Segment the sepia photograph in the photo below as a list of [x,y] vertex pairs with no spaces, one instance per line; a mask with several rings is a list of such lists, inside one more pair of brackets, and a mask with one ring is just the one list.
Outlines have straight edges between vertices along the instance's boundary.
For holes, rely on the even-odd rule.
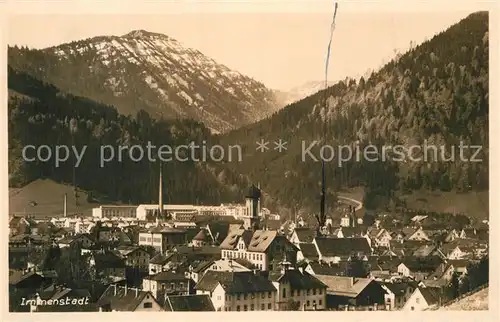
[[426,10],[367,9],[366,4],[325,1],[319,6],[317,11],[243,10],[235,11],[199,10],[116,13],[10,13],[5,21],[7,106],[8,236],[8,312],[24,315],[43,313],[101,312],[392,311],[485,311],[489,309],[490,198],[489,143],[490,23],[493,17],[487,8],[435,7],[426,4]]

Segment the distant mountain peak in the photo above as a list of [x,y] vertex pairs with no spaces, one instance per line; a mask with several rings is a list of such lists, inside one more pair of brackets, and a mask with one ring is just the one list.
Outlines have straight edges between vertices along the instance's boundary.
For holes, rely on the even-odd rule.
[[167,38],[169,37],[163,34],[147,31],[143,29],[136,29],[138,30],[133,30],[126,34],[121,37],[126,38],[140,38],[156,36],[157,37],[163,37]]
[[[199,51],[185,46],[175,39],[163,34],[138,29],[133,30],[122,36],[100,36],[44,49],[45,59],[38,62],[39,66],[25,71],[36,78],[44,79],[66,92],[116,106],[123,115],[135,115],[141,108],[155,118],[189,118],[202,122],[209,128],[218,132],[228,131],[236,127],[257,121],[271,114],[281,107],[273,91],[253,79],[227,67],[204,55]],[[35,54],[23,57],[11,49],[9,65],[22,71],[31,64],[22,61],[36,61]]]

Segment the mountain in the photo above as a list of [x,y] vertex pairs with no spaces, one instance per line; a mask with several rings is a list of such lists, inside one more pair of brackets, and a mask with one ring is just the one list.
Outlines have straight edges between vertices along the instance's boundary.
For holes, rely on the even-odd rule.
[[[28,207],[28,211],[39,212],[38,208],[54,210],[62,209],[62,189],[53,184],[46,185],[48,179],[61,183],[60,187],[76,186],[81,206],[93,200],[133,203],[158,203],[158,194],[160,162],[157,147],[149,154],[146,149],[149,143],[154,146],[168,145],[173,148],[191,142],[201,145],[204,141],[209,146],[218,143],[203,124],[192,120],[156,120],[143,110],[134,117],[121,115],[114,107],[66,93],[56,87],[8,67],[9,100],[8,105],[8,162],[10,187],[24,187],[33,181],[45,184],[31,184],[25,194],[17,194],[22,200],[17,199],[13,206],[20,212],[23,204],[27,206],[32,199],[41,206],[35,209]],[[175,158],[162,164],[165,191],[164,202],[203,204],[215,204],[243,199],[243,192],[248,183],[244,179],[215,163],[187,161]],[[52,148],[52,157],[45,162],[38,160],[30,162],[23,157],[23,148],[29,145],[37,147],[44,145]],[[56,164],[54,160],[56,145],[70,147],[81,153],[86,148],[79,162],[74,153],[68,153],[66,161]],[[130,151],[118,152],[118,147],[130,147],[135,145],[143,147],[143,158],[137,153],[131,155]],[[106,156],[101,149],[106,146],[110,147],[116,154],[107,163],[102,163]],[[26,158],[32,158],[36,152],[28,149]],[[49,190],[54,194],[53,199],[44,197]],[[70,201],[78,198],[70,196]]]
[[8,48],[8,64],[15,70],[22,71],[43,81],[52,84],[65,92],[84,97],[116,107],[124,115],[134,115],[141,109],[145,110],[154,118],[191,118],[202,122],[215,132],[221,132],[259,120],[276,111],[281,105],[276,98],[274,92],[255,80],[214,61],[197,50],[185,47],[176,40],[165,35],[141,30],[136,30],[122,36],[102,36],[69,43],[40,50],[12,47]]
[[[313,160],[321,160],[320,147],[324,145],[323,156],[326,161],[327,185],[330,195],[345,188],[364,186],[364,205],[370,209],[381,207],[400,209],[406,207],[403,196],[419,190],[430,191],[448,191],[461,194],[471,191],[488,191],[488,169],[489,59],[488,12],[479,12],[470,15],[450,28],[393,60],[367,78],[346,80],[288,106],[266,119],[223,135],[220,140],[225,144],[240,144],[244,153],[242,163],[226,163],[229,168],[242,173],[261,183],[263,189],[288,208],[301,208],[311,212],[318,212],[321,172],[321,163]],[[451,149],[455,147],[455,157],[450,161],[445,160],[438,154],[434,159],[432,149],[423,160],[422,150],[425,145],[442,149],[447,159],[451,156]],[[465,151],[464,155],[469,161],[461,161],[458,150],[461,143],[465,146],[482,146],[474,160],[483,159],[473,163],[472,154],[478,149]],[[343,156],[348,160],[339,164],[339,157],[330,158],[332,151],[338,156],[338,147],[346,146]],[[260,139],[270,141],[266,152],[255,151]],[[285,151],[279,152],[273,142],[280,139],[287,142]],[[389,149],[398,145],[404,153],[402,159]],[[416,152],[410,160],[408,153],[414,145]],[[307,149],[316,139],[317,143],[311,150]],[[326,113],[324,105],[325,96],[328,103]],[[349,159],[347,148],[354,153]],[[373,158],[373,150],[378,153]]]
[[[282,102],[286,105],[294,103],[320,91],[325,88],[325,81],[310,81],[298,86],[294,87],[288,90],[279,91],[280,98]],[[337,82],[328,81],[327,86],[332,86]]]

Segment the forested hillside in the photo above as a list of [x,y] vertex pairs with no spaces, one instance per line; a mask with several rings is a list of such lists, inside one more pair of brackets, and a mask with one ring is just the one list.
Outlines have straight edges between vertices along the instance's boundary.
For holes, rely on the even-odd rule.
[[[488,13],[478,11],[426,42],[397,57],[367,79],[354,80],[349,79],[288,106],[271,117],[223,136],[222,141],[242,144],[246,148],[243,163],[227,165],[260,181],[267,192],[288,206],[293,207],[297,205],[313,211],[319,211],[319,187],[321,163],[310,160],[303,162],[301,156],[301,145],[304,140],[307,147],[313,140],[325,138],[322,144],[337,145],[352,145],[358,140],[361,149],[369,144],[377,145],[380,152],[382,146],[436,145],[445,147],[446,157],[450,157],[452,145],[456,147],[454,161],[431,160],[399,162],[388,159],[375,162],[351,160],[338,168],[337,159],[327,163],[327,184],[332,193],[346,187],[365,186],[365,205],[370,208],[382,205],[404,206],[399,197],[409,192],[421,189],[463,192],[488,190],[488,48]],[[482,145],[483,149],[475,158],[481,158],[483,162],[464,162],[460,160],[458,148],[461,141],[463,145]],[[255,151],[255,143],[261,139],[270,141],[270,150],[262,153]],[[284,152],[273,151],[273,141],[279,139],[286,141],[288,150]],[[473,151],[468,150],[464,155],[470,158]],[[343,62],[333,60],[332,67]],[[329,105],[325,114],[325,97]],[[315,156],[319,154],[316,147]]]
[[[21,186],[37,178],[49,178],[62,182],[73,184],[92,193],[104,195],[113,200],[136,203],[157,202],[158,192],[159,162],[150,162],[146,155],[141,162],[135,162],[126,157],[121,161],[116,158],[100,168],[100,146],[139,145],[146,147],[148,141],[157,146],[167,144],[173,146],[206,140],[210,141],[209,130],[200,123],[188,120],[154,120],[147,113],[142,111],[135,117],[119,115],[116,109],[87,99],[66,94],[49,84],[44,84],[28,75],[9,68],[8,73],[9,99],[9,163],[10,187]],[[226,184],[224,180],[245,185],[238,176],[232,175],[227,169],[223,172],[214,165],[192,162],[165,162],[164,169],[165,202],[186,203],[206,203],[231,202],[242,197],[240,190],[236,185]],[[63,162],[57,169],[52,159],[48,162],[22,162],[22,148],[27,145],[39,146],[46,144],[54,149],[55,145],[76,146],[79,152],[85,144],[87,149],[83,159],[78,168],[74,168],[76,159],[72,153],[69,161]]]

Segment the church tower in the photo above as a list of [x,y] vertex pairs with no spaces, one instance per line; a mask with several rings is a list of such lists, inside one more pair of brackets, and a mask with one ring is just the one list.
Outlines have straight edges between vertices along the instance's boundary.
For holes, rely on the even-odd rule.
[[260,203],[261,193],[260,189],[253,184],[249,189],[247,194],[245,198],[246,198],[246,217],[244,220],[244,228],[247,229],[256,230],[260,229],[260,220],[259,216],[260,212]]

